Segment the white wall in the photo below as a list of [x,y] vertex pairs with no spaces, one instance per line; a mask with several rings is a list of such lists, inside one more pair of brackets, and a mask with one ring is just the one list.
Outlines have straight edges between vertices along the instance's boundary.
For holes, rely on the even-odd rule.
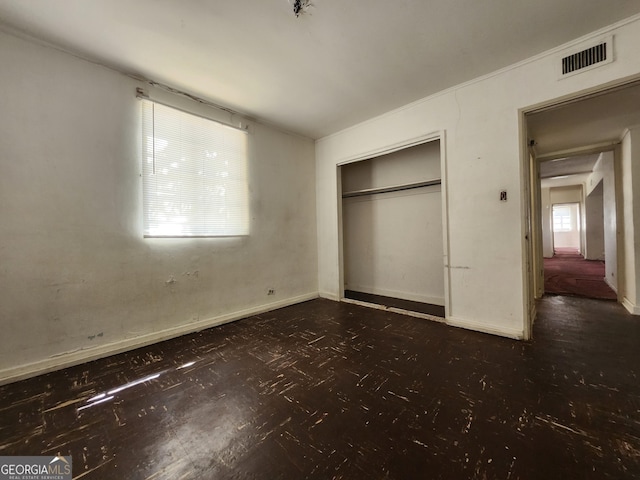
[[[345,289],[394,297],[440,305],[444,305],[444,288],[442,212],[441,189],[439,185],[410,190],[347,198],[343,199],[342,210],[344,228],[343,232]],[[440,142],[430,142],[378,157],[342,166],[342,191],[346,192],[440,179]]]
[[555,186],[550,187],[550,200],[551,204],[582,203],[582,196],[583,188],[582,184],[571,184],[573,185]]
[[586,236],[585,251],[585,258],[589,260],[605,260],[604,209],[604,191],[602,180],[585,198],[585,232]]
[[[141,84],[121,74],[40,45],[0,33],[0,264],[0,317],[3,327],[0,343],[0,381],[73,363],[267,309],[317,296],[316,222],[313,142],[254,123],[249,138],[249,164],[251,215],[251,233],[249,237],[218,239],[142,239],[139,102],[135,98],[135,88]],[[267,296],[268,288],[275,288],[275,295]]]
[[[595,89],[627,77],[640,74],[637,47],[640,42],[640,20],[636,18],[592,35],[594,40],[610,33],[615,35],[615,62],[559,81],[557,74],[557,65],[563,52],[556,50],[474,81],[431,96],[317,141],[316,149],[319,267],[319,288],[322,296],[339,298],[340,273],[337,164],[356,157],[411,142],[418,137],[445,132],[444,182],[447,236],[445,263],[448,269],[448,323],[512,337],[522,337],[525,332],[525,314],[529,306],[528,274],[525,267],[526,197],[523,170],[526,164],[525,136],[520,131],[520,110]],[[508,202],[500,202],[500,190],[508,191]]]
[[553,239],[552,216],[552,206],[550,200],[550,187],[541,187],[541,202],[542,240],[543,257],[548,258],[553,257]]
[[622,140],[622,144],[620,149],[623,205],[623,223],[622,236],[623,240],[624,280],[623,304],[631,313],[640,314],[640,281],[638,281],[638,272],[640,272],[640,235],[635,234],[640,230],[640,126],[627,130]]
[[593,172],[585,184],[587,193],[589,193],[600,184],[602,184],[604,233],[605,280],[614,291],[618,292],[618,225],[617,216],[616,183],[614,164],[614,156],[613,152],[603,152],[594,166]]
[[[587,196],[585,200],[588,204],[592,195],[596,195],[595,201],[602,203],[603,228],[601,233],[597,232],[598,237],[602,234],[602,239],[598,238],[593,246],[594,252],[590,252],[591,248],[587,245],[587,258],[592,259],[604,259],[606,272],[605,280],[611,288],[617,291],[618,262],[617,257],[617,235],[616,184],[614,162],[614,155],[612,151],[601,153],[593,168],[593,172],[589,176],[585,182],[585,192]],[[603,252],[602,258],[595,256],[601,248]]]

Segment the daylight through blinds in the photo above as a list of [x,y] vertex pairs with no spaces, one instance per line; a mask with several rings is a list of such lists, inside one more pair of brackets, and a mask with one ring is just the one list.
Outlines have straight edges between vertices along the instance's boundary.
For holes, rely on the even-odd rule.
[[155,237],[237,236],[248,234],[249,227],[246,146],[247,134],[239,130],[147,100],[143,100],[142,142],[143,156],[144,236]]

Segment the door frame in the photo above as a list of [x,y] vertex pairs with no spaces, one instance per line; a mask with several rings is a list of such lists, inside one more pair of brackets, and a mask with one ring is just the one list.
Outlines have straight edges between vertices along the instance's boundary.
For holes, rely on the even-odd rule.
[[624,291],[623,259],[621,254],[622,238],[622,202],[620,154],[619,142],[589,145],[568,151],[557,152],[538,157],[535,153],[535,141],[528,137],[527,115],[585,100],[593,96],[603,95],[621,88],[629,87],[640,83],[640,74],[627,78],[600,85],[564,96],[554,98],[518,109],[520,149],[522,217],[525,221],[522,228],[523,298],[524,325],[523,332],[524,341],[533,338],[533,327],[537,314],[535,302],[538,297],[540,281],[539,272],[534,271],[534,267],[542,262],[542,249],[538,242],[535,223],[531,221],[536,216],[535,209],[539,196],[540,185],[537,165],[540,161],[599,152],[614,151],[614,172],[617,232],[616,239],[618,283],[617,287],[618,303],[622,302]]

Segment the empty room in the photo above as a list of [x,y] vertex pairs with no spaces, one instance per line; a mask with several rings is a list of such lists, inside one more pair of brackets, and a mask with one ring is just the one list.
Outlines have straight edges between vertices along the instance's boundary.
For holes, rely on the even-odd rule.
[[0,479],[493,479],[640,478],[640,55],[640,3],[635,0],[441,1],[182,0],[0,0]]

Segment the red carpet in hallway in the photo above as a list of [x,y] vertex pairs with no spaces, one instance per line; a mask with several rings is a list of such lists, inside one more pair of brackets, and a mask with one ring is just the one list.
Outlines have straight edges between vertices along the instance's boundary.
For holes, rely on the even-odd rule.
[[570,249],[557,249],[553,257],[544,259],[544,267],[545,293],[580,296],[592,298],[616,300],[618,295],[604,282],[605,272],[605,265],[603,261],[586,260],[577,251]]

